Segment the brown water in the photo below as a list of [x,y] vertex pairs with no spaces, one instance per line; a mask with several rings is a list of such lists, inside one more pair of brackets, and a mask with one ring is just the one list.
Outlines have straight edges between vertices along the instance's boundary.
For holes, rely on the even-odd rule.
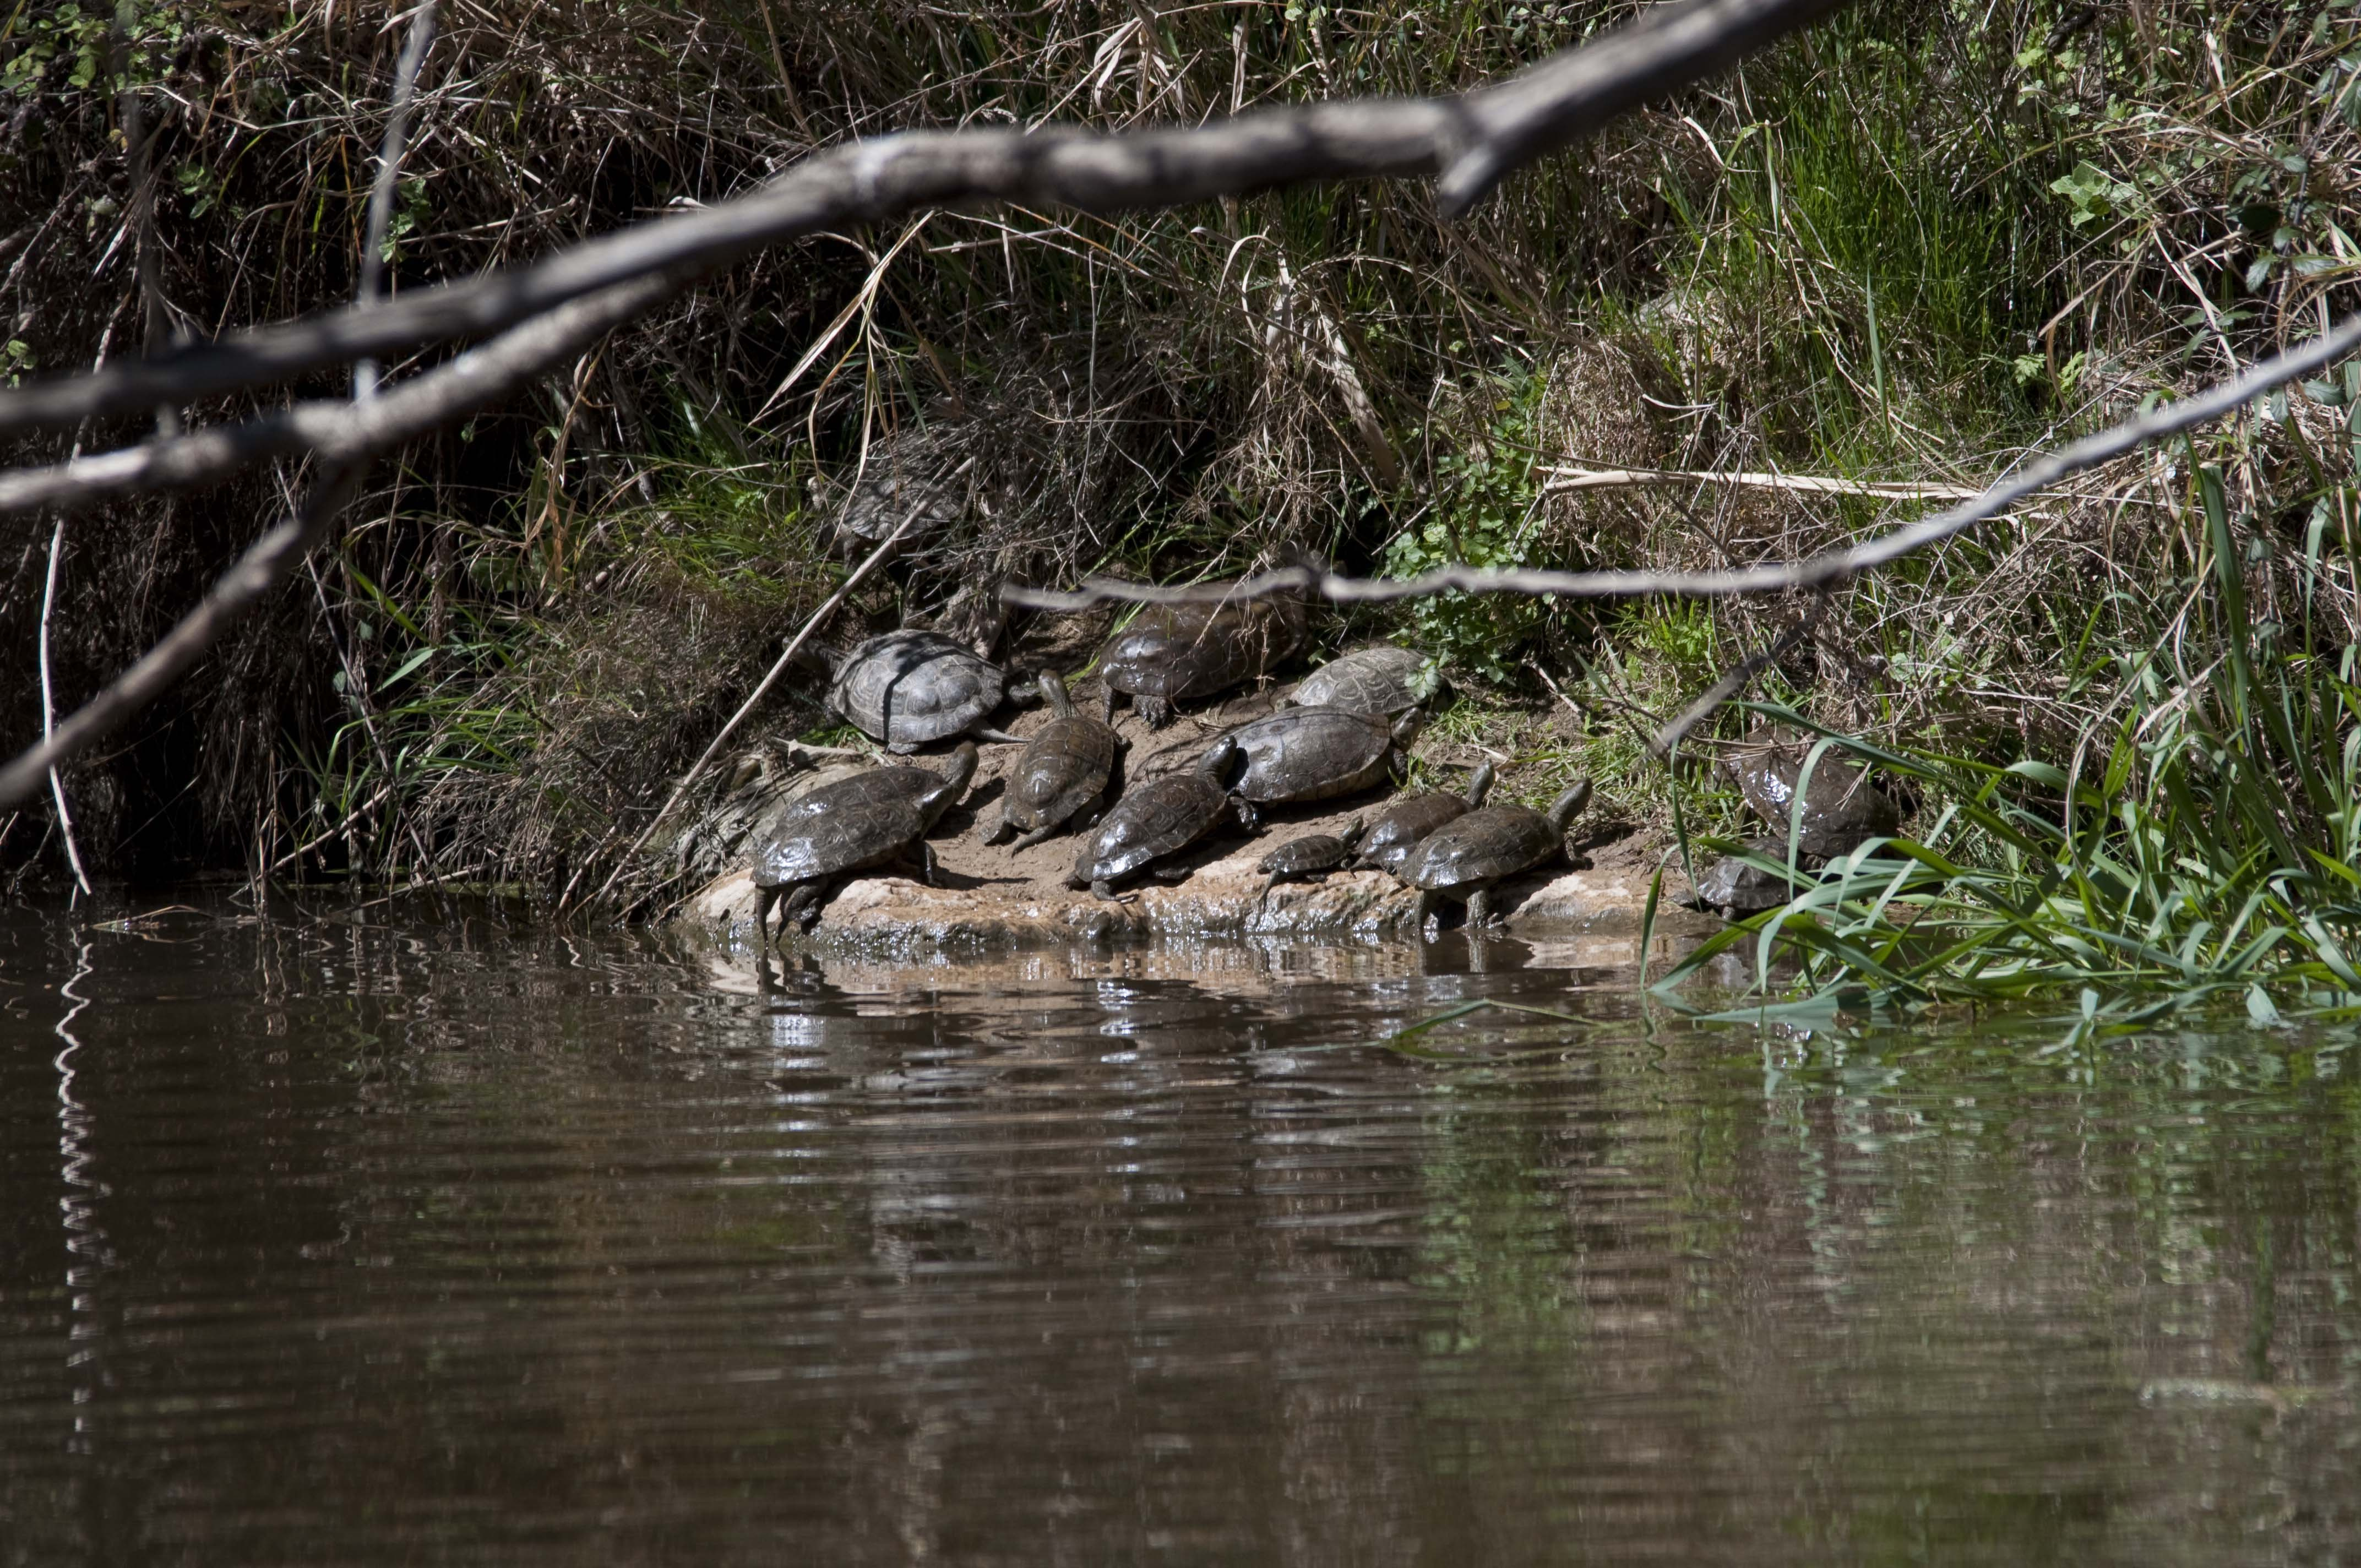
[[[2349,1036],[2191,1029],[2061,1050],[2062,1021],[1764,1032],[1643,1015],[1627,974],[1521,948],[1174,948],[965,965],[821,967],[758,992],[745,973],[642,937],[568,937],[476,911],[236,923],[177,916],[130,933],[19,911],[0,934],[0,1562],[7,1564],[464,1563],[2340,1562],[2361,1556],[2361,1108]],[[1547,1005],[1585,1022],[1477,1012],[1391,1050],[1382,1036],[1475,997]]]

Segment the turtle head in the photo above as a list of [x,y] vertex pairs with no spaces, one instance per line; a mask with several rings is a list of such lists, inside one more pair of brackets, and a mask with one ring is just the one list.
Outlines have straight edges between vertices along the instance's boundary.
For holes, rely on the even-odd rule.
[[1411,745],[1425,723],[1426,717],[1422,707],[1412,707],[1396,718],[1391,728],[1391,742],[1398,748],[1405,750]]
[[1466,793],[1466,798],[1470,810],[1481,807],[1488,797],[1495,781],[1496,773],[1494,763],[1488,759],[1481,763],[1470,779]]
[[1587,806],[1592,792],[1592,781],[1585,776],[1554,800],[1546,814],[1553,834],[1561,838],[1572,821]]
[[1071,717],[1074,711],[1073,704],[1062,680],[1056,672],[1045,669],[1037,675],[1036,685],[1039,695],[1058,718]]
[[1201,757],[1194,770],[1198,774],[1224,788],[1228,788],[1233,766],[1243,753],[1234,735],[1223,735]]
[[978,760],[977,749],[972,741],[963,741],[946,760],[939,783],[926,790],[915,803],[919,815],[929,828],[965,791],[976,770]]

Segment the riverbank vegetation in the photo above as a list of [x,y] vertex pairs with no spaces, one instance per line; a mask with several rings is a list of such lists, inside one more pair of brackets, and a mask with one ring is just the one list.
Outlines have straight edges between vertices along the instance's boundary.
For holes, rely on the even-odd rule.
[[[2312,334],[2356,302],[2361,18],[2347,5],[2156,4],[1861,6],[1521,176],[1456,225],[1413,182],[1284,192],[1157,215],[940,214],[760,256],[584,356],[566,376],[380,468],[335,550],[216,652],[184,703],[65,779],[86,861],[116,873],[500,881],[551,895],[594,885],[841,570],[833,519],[881,475],[941,480],[961,521],[857,598],[833,635],[917,619],[989,635],[993,585],[1109,571],[1170,580],[1228,575],[1301,545],[1357,571],[1405,576],[1441,564],[1717,567],[1791,558],[1897,523],[2059,443]],[[1396,636],[1436,656],[1455,693],[1434,732],[1508,757],[1504,788],[1540,800],[1580,771],[1599,778],[1600,815],[1651,848],[1718,843],[1741,828],[1710,760],[1748,715],[1693,732],[1667,768],[1646,739],[1728,669],[1781,641],[1755,695],[1878,763],[1914,807],[1908,835],[1729,938],[1806,956],[1803,983],[1825,1003],[2091,992],[2092,1017],[2136,994],[2246,994],[2257,1016],[2358,999],[2354,565],[2356,367],[2271,398],[2232,424],[2090,473],[1971,537],[1830,596],[1609,607],[1457,597],[1333,615],[1322,641]],[[1274,101],[1468,88],[1611,25],[1621,5],[446,5],[389,246],[395,285],[461,275],[757,182],[819,146],[915,126],[1186,121]],[[70,367],[168,335],[294,314],[346,298],[400,29],[390,14],[190,1],[17,10],[0,31],[0,274],[9,374]],[[49,523],[16,518],[4,635],[48,650],[60,709],[146,647],[293,482],[273,476],[75,519],[48,595]],[[1037,619],[1005,628],[1012,659],[1080,663],[1098,629]],[[0,840],[18,875],[62,874],[56,822],[29,811]],[[760,716],[763,736],[839,741],[801,680]],[[39,732],[39,684],[17,661],[0,691],[13,735]],[[662,862],[621,884],[642,899],[665,887]]]

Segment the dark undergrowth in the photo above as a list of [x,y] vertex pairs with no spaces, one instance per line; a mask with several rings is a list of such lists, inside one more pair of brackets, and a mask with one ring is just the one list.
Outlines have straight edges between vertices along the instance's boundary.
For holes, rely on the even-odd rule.
[[[1928,503],[1702,481],[1575,489],[1561,470],[1601,466],[1965,482],[2300,339],[2354,304],[2361,58],[2350,7],[2305,4],[1861,7],[1516,180],[1463,225],[1412,183],[1312,189],[1104,222],[1041,213],[946,214],[763,256],[610,341],[545,387],[386,464],[339,543],[115,751],[67,773],[84,861],[109,874],[499,881],[553,894],[609,864],[843,568],[831,523],[850,496],[896,471],[953,477],[950,526],[861,597],[830,636],[914,620],[992,636],[991,586],[1110,569],[1169,579],[1231,572],[1303,543],[1356,570],[1409,574],[1438,563],[1722,566],[1795,555],[1910,519]],[[1916,809],[1911,834],[1763,925],[1805,952],[1813,993],[1915,1002],[2092,987],[2097,1006],[2158,986],[2341,1008],[2353,879],[2354,397],[2341,374],[2174,448],[2130,458],[1937,554],[1849,588],[1758,694],[1876,759]],[[1469,87],[1611,24],[1621,5],[1284,6],[516,4],[446,4],[390,248],[397,288],[465,274],[754,184],[821,144],[915,126],[1192,120],[1263,102]],[[287,316],[349,297],[368,171],[401,34],[392,16],[187,2],[111,9],[23,6],[0,25],[0,296],[9,374],[70,369],[149,338]],[[1444,660],[1460,698],[1434,732],[1510,753],[1509,788],[1537,799],[1578,770],[1635,831],[1734,834],[1736,802],[1710,785],[1708,732],[1667,773],[1642,737],[1804,611],[1788,601],[1595,607],[1454,598],[1338,618],[1324,640],[1399,635]],[[276,475],[73,519],[47,630],[60,707],[83,697],[179,615],[300,476]],[[0,636],[38,646],[51,520],[16,518]],[[62,875],[56,824],[44,807],[0,832],[17,875]],[[799,677],[759,718],[755,738],[811,733],[826,723]],[[10,736],[38,733],[42,703],[29,658],[0,683]],[[127,89],[152,131],[148,193],[120,131]],[[151,324],[138,280],[149,267],[166,307]]]

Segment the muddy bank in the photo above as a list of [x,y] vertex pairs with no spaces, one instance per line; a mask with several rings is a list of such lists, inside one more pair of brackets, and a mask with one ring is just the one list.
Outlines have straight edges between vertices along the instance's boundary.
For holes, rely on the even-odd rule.
[[[1301,834],[1338,830],[1390,797],[1388,792],[1270,811],[1257,835],[1228,826],[1174,861],[1192,873],[1179,884],[1145,883],[1113,904],[1065,886],[1080,841],[1071,833],[1019,852],[983,842],[1019,747],[986,746],[973,787],[928,836],[939,866],[936,887],[898,873],[852,879],[834,892],[804,945],[827,949],[1017,944],[1188,936],[1412,936],[1416,895],[1382,872],[1337,872],[1317,882],[1279,883],[1268,895],[1256,862],[1279,843]],[[1591,843],[1579,821],[1569,838],[1568,861],[1504,883],[1499,900],[1510,937],[1637,937],[1642,923],[1653,861],[1616,843]],[[1117,717],[1134,778],[1190,755],[1222,729],[1268,710],[1268,699],[1255,697],[1153,732],[1126,712]],[[731,942],[752,937],[756,894],[742,856],[686,903],[675,921],[700,934]],[[1687,885],[1668,871],[1656,928],[1666,936],[1695,936],[1719,924],[1679,905]],[[1476,749],[1435,742],[1418,747],[1420,761],[1447,786],[1483,758]],[[1025,736],[1047,720],[1038,710],[1009,726]],[[776,789],[779,802],[798,794],[796,780]]]

